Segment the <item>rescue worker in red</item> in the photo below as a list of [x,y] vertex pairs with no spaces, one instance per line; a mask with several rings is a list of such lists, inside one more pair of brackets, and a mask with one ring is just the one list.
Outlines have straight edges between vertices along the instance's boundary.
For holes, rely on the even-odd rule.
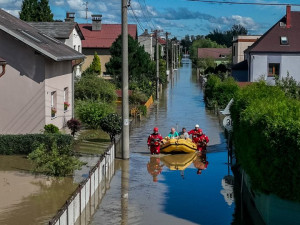
[[200,131],[201,132],[203,131],[200,129],[198,124],[196,124],[195,127],[196,128],[188,132],[189,135],[192,135],[192,141],[195,143],[197,143],[196,140],[200,135]]
[[203,133],[201,129],[200,130],[199,135],[197,138],[196,137],[194,141],[197,145],[197,150],[201,152],[206,150],[207,145],[209,141],[209,138]]
[[195,168],[197,168],[196,174],[197,173],[198,175],[202,174],[202,171],[206,169],[208,165],[208,162],[206,158],[206,154],[198,153],[196,158],[193,163]]
[[154,156],[152,156],[151,158],[150,156],[150,161],[148,162],[147,167],[148,173],[152,175],[153,179],[153,182],[157,182],[158,180],[158,176],[162,171],[162,169],[164,165],[160,163],[160,158],[158,158]]
[[163,139],[163,138],[158,132],[158,128],[156,127],[154,127],[153,133],[150,135],[149,135],[147,143],[148,144],[148,148],[150,148],[151,155],[152,154],[159,154],[160,152],[160,144]]

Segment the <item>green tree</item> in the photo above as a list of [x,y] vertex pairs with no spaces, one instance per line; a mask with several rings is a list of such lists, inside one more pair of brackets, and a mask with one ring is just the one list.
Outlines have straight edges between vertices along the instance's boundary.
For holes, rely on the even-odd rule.
[[52,22],[53,20],[53,15],[50,8],[48,0],[23,0],[20,13],[19,14],[21,20],[29,22]]
[[[145,52],[144,47],[139,45],[138,41],[133,39],[131,36],[128,36],[128,46],[129,78],[129,89],[134,90],[141,90],[149,96],[154,93],[155,89],[156,76],[155,75],[155,63],[151,59],[149,54]],[[121,34],[112,45],[110,49],[111,55],[112,56],[110,60],[106,65],[107,73],[113,76],[115,84],[119,89],[121,86],[121,75],[122,49]]]
[[90,66],[91,71],[92,71],[98,74],[98,76],[101,72],[101,64],[100,59],[96,51],[94,54],[94,56],[93,60]]
[[200,40],[195,40],[192,44],[190,51],[191,58],[193,59],[197,59],[198,57],[198,48],[222,48],[226,47],[224,45],[220,45],[216,42],[209,39],[198,39]]
[[115,113],[108,114],[108,115],[102,119],[100,124],[101,128],[104,132],[108,133],[112,142],[115,140],[115,136],[121,133],[121,127],[122,121],[121,117],[117,114],[116,113]]

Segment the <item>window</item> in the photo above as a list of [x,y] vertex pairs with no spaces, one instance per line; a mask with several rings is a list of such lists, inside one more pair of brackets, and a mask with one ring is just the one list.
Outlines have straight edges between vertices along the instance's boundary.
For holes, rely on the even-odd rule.
[[81,47],[82,46],[78,45],[78,52],[82,53],[81,52]]
[[280,43],[282,45],[288,45],[288,38],[285,36],[281,36]]
[[235,50],[236,52],[235,46],[233,46],[233,56],[235,56]]
[[54,92],[51,92],[51,117],[54,118],[56,117],[57,112],[57,108],[56,104],[57,105],[56,103],[57,99],[56,101],[57,96],[56,91],[52,91]]
[[76,45],[74,45],[74,50],[76,50]]
[[269,63],[268,68],[268,76],[270,77],[274,77],[275,75],[279,75],[280,68],[280,64],[278,63]]
[[70,105],[69,100],[69,94],[68,87],[65,87],[64,90],[64,97],[63,95],[64,99],[64,104],[63,102],[64,106],[64,111],[67,111]]

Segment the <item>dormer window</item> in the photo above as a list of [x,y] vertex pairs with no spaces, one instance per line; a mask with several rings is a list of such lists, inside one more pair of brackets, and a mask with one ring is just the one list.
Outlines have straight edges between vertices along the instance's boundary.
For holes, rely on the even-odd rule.
[[281,36],[280,40],[280,44],[283,45],[288,45],[288,38],[285,36]]

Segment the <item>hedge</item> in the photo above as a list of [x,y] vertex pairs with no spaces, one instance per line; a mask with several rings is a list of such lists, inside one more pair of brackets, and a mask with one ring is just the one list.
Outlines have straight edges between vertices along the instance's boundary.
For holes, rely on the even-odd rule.
[[0,154],[4,155],[21,154],[26,154],[26,155],[32,152],[35,148],[41,144],[45,144],[46,145],[48,149],[50,149],[54,140],[59,148],[62,147],[71,145],[73,142],[73,138],[71,135],[61,134],[27,134],[23,135],[0,135]]
[[216,105],[222,108],[226,107],[226,106],[231,99],[235,96],[239,89],[238,85],[235,80],[231,77],[227,78],[223,81],[216,75],[209,75],[209,76],[205,85],[204,95],[205,101],[208,105],[212,105],[210,106]]
[[267,194],[271,193],[288,200],[300,201],[300,125],[300,102],[294,99],[287,97],[280,87],[266,85],[263,81],[251,85],[243,89],[235,96],[233,105],[230,110],[233,123],[233,138],[236,156],[239,163],[249,176],[251,180],[252,188],[260,192]]

